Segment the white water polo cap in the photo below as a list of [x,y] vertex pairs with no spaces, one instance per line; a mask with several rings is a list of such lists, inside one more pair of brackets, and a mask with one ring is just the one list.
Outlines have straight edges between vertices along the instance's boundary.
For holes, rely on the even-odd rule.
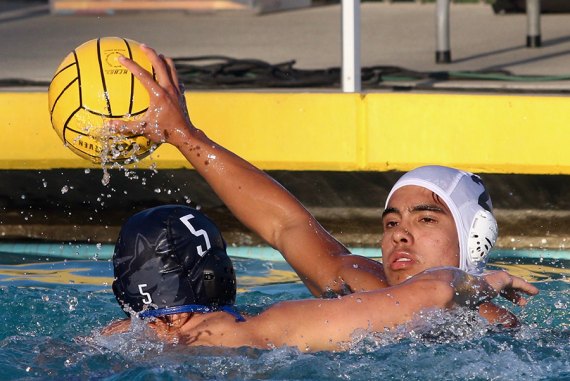
[[496,241],[498,233],[498,228],[496,220],[492,212],[492,202],[483,182],[479,176],[471,173],[444,166],[424,166],[415,169],[403,175],[392,188],[387,198],[386,207],[395,191],[405,186],[413,185],[425,188],[433,192],[443,200],[452,213],[458,234],[460,250],[460,269],[470,273],[482,273],[489,253]]

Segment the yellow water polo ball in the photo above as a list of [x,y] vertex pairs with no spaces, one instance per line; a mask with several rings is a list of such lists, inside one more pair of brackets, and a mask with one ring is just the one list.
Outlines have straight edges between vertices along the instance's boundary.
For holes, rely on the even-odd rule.
[[132,59],[145,69],[154,74],[152,65],[136,41],[117,37],[105,37],[88,41],[74,49],[61,63],[55,73],[48,89],[49,111],[53,128],[68,148],[79,156],[97,163],[129,163],[138,161],[152,152],[156,145],[142,135],[126,136],[113,135],[103,126],[106,119],[135,120],[143,115],[149,107],[149,97],[145,88],[117,59],[121,55]]

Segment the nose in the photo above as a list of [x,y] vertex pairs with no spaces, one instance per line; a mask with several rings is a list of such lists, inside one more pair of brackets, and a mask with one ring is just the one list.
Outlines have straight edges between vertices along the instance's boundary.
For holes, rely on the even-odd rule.
[[411,243],[413,237],[409,230],[405,227],[403,226],[399,226],[393,231],[392,238],[393,242],[396,243]]

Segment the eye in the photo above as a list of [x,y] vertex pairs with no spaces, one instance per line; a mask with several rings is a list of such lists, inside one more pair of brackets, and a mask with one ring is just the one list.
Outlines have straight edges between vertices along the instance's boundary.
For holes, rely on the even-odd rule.
[[392,228],[398,226],[398,221],[394,220],[386,220],[384,223],[384,228],[387,229]]
[[434,224],[438,222],[437,219],[434,218],[430,216],[424,216],[420,218],[420,222],[428,224]]

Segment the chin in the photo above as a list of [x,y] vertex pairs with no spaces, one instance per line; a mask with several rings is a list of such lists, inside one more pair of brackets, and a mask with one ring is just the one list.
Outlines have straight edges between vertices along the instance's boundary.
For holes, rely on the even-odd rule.
[[400,284],[411,278],[414,275],[412,275],[400,273],[399,274],[387,277],[388,282],[389,286],[395,286]]
[[387,279],[389,286],[395,286],[400,284],[404,282],[423,271],[423,270],[419,271],[410,272],[406,271],[400,271],[396,273],[388,274],[387,275]]

